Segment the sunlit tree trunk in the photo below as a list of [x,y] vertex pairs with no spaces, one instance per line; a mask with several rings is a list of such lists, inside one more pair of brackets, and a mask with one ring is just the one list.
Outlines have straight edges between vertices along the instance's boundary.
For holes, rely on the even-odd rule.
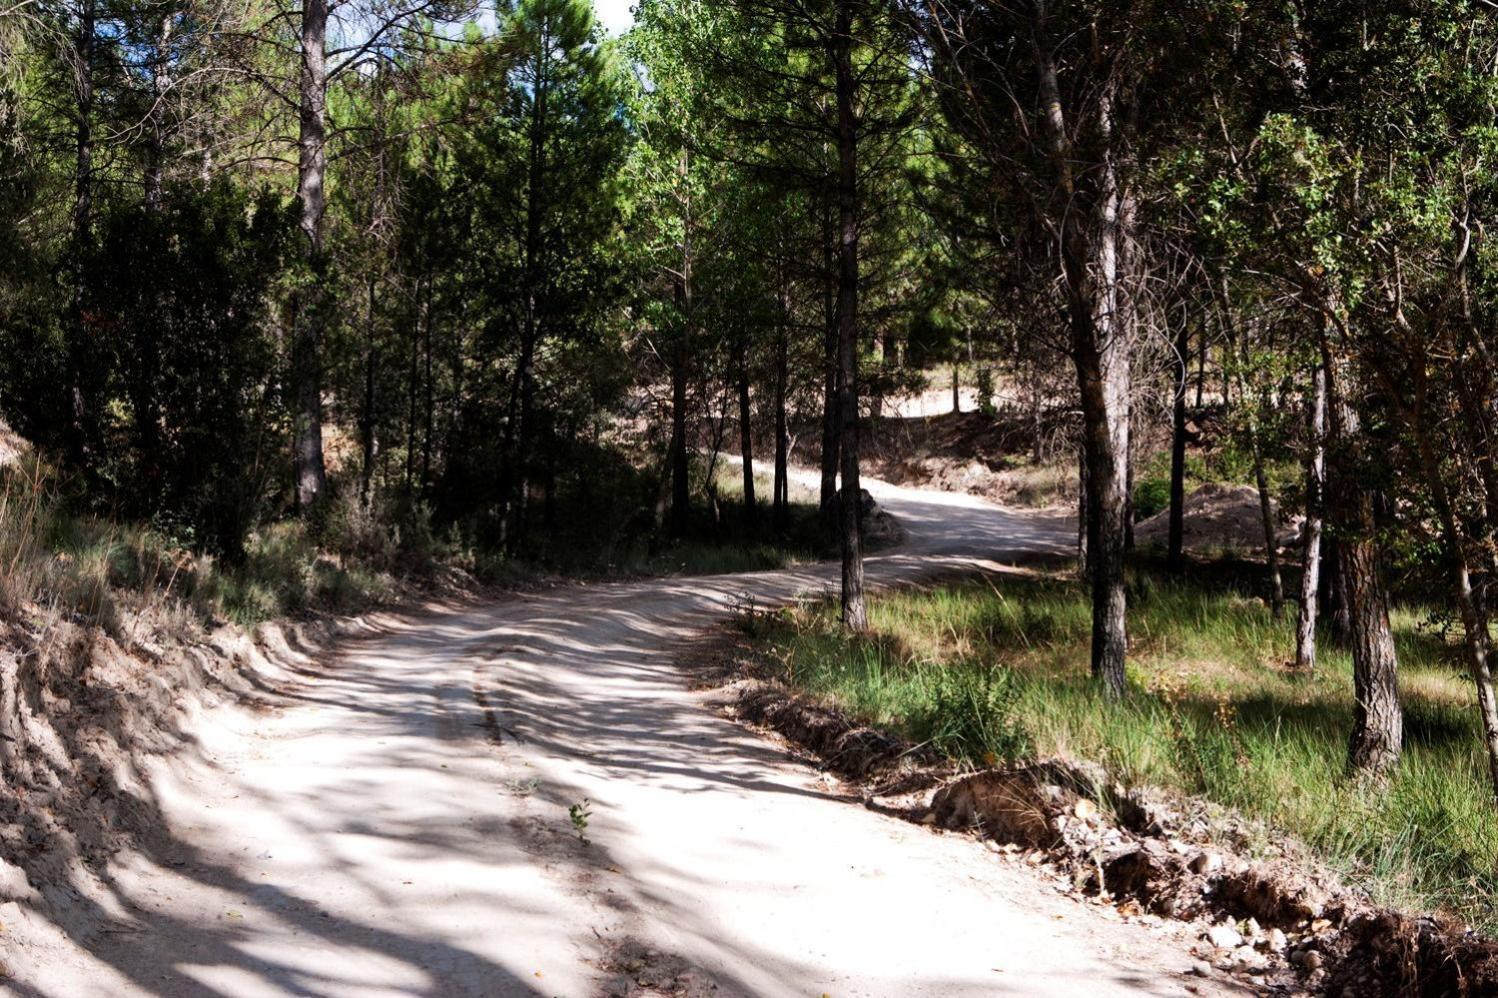
[[297,509],[307,512],[319,503],[327,489],[322,436],[322,338],[326,315],[324,229],[325,206],[327,65],[326,54],[327,0],[303,0],[300,37],[298,198],[307,274],[295,300],[292,351],[294,480]]
[[737,382],[736,386],[739,418],[741,462],[744,510],[746,527],[752,529],[756,510],[752,437],[752,418],[746,337],[740,346],[737,364]]
[[838,0],[835,31],[831,42],[836,84],[838,151],[838,334],[841,492],[840,529],[842,552],[841,622],[852,631],[861,631],[867,627],[862,542],[858,423],[858,343],[859,241],[857,136],[851,0]]
[[1181,376],[1174,395],[1172,410],[1172,435],[1167,554],[1167,569],[1178,573],[1184,566],[1184,483],[1186,448],[1187,400],[1190,348],[1189,323],[1183,318],[1175,343],[1176,358],[1180,366]]
[[830,211],[823,210],[825,222],[823,239],[824,259],[822,282],[823,287],[824,359],[820,502],[822,510],[827,511],[837,489],[840,440],[839,424],[840,366],[838,347],[839,328],[837,308],[837,282],[834,272],[836,258]]
[[1314,366],[1308,409],[1308,427],[1309,445],[1306,463],[1305,510],[1303,537],[1302,573],[1296,633],[1296,668],[1304,670],[1315,669],[1317,651],[1316,630],[1321,567],[1323,496],[1325,484],[1326,380],[1324,367],[1319,363]]
[[1335,355],[1328,330],[1322,329],[1322,350],[1327,384],[1329,460],[1326,516],[1337,537],[1337,569],[1343,598],[1349,615],[1355,698],[1354,725],[1349,741],[1348,764],[1353,771],[1380,773],[1397,764],[1402,750],[1402,713],[1398,697],[1397,659],[1388,617],[1387,600],[1380,576],[1373,495],[1359,474],[1360,420],[1347,394],[1352,389],[1348,362]]

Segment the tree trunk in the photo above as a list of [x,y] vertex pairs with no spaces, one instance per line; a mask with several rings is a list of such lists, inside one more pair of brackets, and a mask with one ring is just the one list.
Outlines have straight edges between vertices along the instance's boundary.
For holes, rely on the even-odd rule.
[[1122,197],[1111,179],[1104,178],[1091,250],[1097,267],[1083,266],[1084,255],[1074,254],[1075,266],[1068,269],[1072,285],[1072,345],[1082,403],[1087,507],[1087,558],[1091,574],[1093,611],[1091,672],[1109,694],[1120,696],[1125,692],[1126,621],[1125,552],[1130,446],[1129,408],[1131,387],[1130,344],[1119,263]]
[[834,273],[835,250],[831,228],[831,215],[829,210],[825,214],[823,294],[824,330],[824,372],[821,462],[820,507],[826,514],[830,509],[830,503],[837,490],[837,478],[839,463],[839,408],[840,388],[839,327],[837,312],[837,282]]
[[90,467],[95,436],[89,334],[85,326],[87,287],[86,256],[92,245],[93,160],[94,148],[92,121],[95,100],[93,70],[97,26],[95,0],[85,0],[81,8],[74,45],[76,98],[74,198],[72,218],[72,283],[67,336],[69,373],[70,417],[67,440],[71,458],[78,467]]
[[1129,438],[1130,442],[1126,465],[1124,527],[1124,548],[1126,553],[1131,552],[1135,549],[1134,527],[1135,517],[1134,495],[1135,491],[1135,467],[1134,442],[1136,438],[1132,417],[1133,407],[1131,402],[1128,407]]
[[1491,666],[1491,635],[1488,620],[1473,590],[1465,536],[1456,516],[1429,436],[1421,424],[1413,428],[1417,437],[1423,472],[1431,489],[1440,522],[1447,555],[1452,567],[1454,588],[1463,625],[1465,654],[1470,674],[1475,684],[1493,794],[1498,800],[1498,698],[1495,693]]
[[432,463],[435,400],[433,372],[433,337],[432,276],[428,276],[424,321],[423,352],[424,412],[420,484],[423,494],[427,493],[432,483],[431,473]]
[[1322,353],[1326,373],[1329,426],[1327,516],[1337,536],[1337,570],[1350,620],[1355,700],[1354,726],[1349,741],[1349,769],[1380,774],[1397,763],[1402,749],[1402,715],[1398,697],[1397,660],[1388,618],[1387,603],[1379,573],[1373,498],[1361,476],[1361,431],[1358,416],[1347,395],[1351,389],[1345,367],[1333,355],[1327,329],[1322,331]]
[[756,508],[752,438],[751,402],[748,369],[747,344],[741,344],[739,352],[737,390],[739,417],[744,513],[746,530],[753,530]]
[[1031,444],[1031,459],[1038,466],[1044,459],[1043,437],[1044,433],[1043,412],[1044,398],[1038,372],[1032,370],[1031,375],[1030,410],[1032,439]]
[[1204,322],[1199,341],[1197,359],[1197,366],[1195,392],[1195,408],[1199,413],[1204,405],[1204,394],[1206,379],[1206,367],[1209,348],[1207,326]]
[[839,245],[838,288],[838,331],[841,489],[842,591],[842,623],[853,632],[867,628],[861,531],[861,494],[858,440],[857,352],[858,342],[857,310],[859,285],[859,243],[856,100],[853,61],[852,0],[838,0],[832,49],[837,100]]
[[[1093,604],[1091,671],[1109,695],[1122,696],[1125,691],[1126,624],[1125,559],[1132,343],[1134,331],[1131,300],[1123,287],[1134,207],[1120,174],[1120,146],[1115,130],[1114,88],[1122,82],[1113,77],[1089,100],[1087,129],[1090,155],[1078,156],[1068,133],[1044,6],[1038,4],[1030,27],[1042,107],[1041,124],[1058,187],[1067,204],[1059,229],[1059,255],[1067,296],[1069,333],[1081,400],[1085,478],[1087,560],[1090,572]],[[1087,161],[1088,170],[1075,170],[1078,161]]]
[[1088,537],[1089,509],[1088,496],[1089,492],[1087,456],[1085,444],[1079,440],[1077,454],[1078,469],[1077,532],[1076,550],[1082,576],[1090,580],[1092,571],[1089,556]]
[[1352,623],[1340,568],[1339,544],[1335,534],[1327,530],[1327,508],[1325,484],[1323,490],[1323,506],[1322,567],[1319,580],[1319,617],[1323,623],[1318,630],[1318,637],[1325,637],[1338,647],[1351,648]]
[[1314,367],[1308,410],[1308,434],[1310,439],[1306,464],[1306,490],[1302,573],[1296,635],[1296,669],[1311,671],[1316,663],[1316,630],[1321,563],[1323,494],[1325,485],[1326,378],[1324,367],[1319,363]]
[[1087,516],[1086,523],[1087,559],[1091,577],[1093,605],[1091,671],[1109,693],[1120,697],[1125,690],[1126,614],[1124,567],[1128,439],[1127,398],[1129,387],[1128,358],[1120,355],[1116,336],[1109,336],[1104,349],[1088,334],[1074,334],[1079,383],[1083,402]]
[[379,359],[376,340],[376,279],[372,269],[367,282],[366,344],[364,396],[361,423],[361,434],[362,456],[360,494],[362,504],[367,510],[370,502],[373,472],[376,459],[376,372]]
[[680,349],[671,366],[672,408],[672,429],[668,460],[670,469],[671,495],[669,529],[672,536],[681,537],[687,532],[690,497],[687,437],[687,411],[688,399],[685,349]]
[[1224,401],[1226,409],[1228,375],[1227,366],[1232,366],[1239,393],[1239,400],[1248,414],[1247,432],[1260,510],[1260,521],[1271,588],[1271,609],[1273,618],[1278,621],[1283,615],[1284,594],[1273,519],[1272,504],[1266,476],[1260,427],[1260,414],[1265,407],[1262,397],[1255,397],[1249,392],[1243,371],[1251,361],[1248,328],[1243,328],[1241,338],[1235,328],[1227,277],[1223,275],[1219,291],[1223,318],[1226,331],[1226,347],[1238,352],[1238,362],[1224,367]]
[[298,190],[301,232],[305,240],[308,284],[295,296],[292,354],[294,394],[293,435],[296,508],[305,513],[318,505],[327,491],[322,439],[321,350],[326,309],[324,281],[326,264],[323,243],[325,204],[327,75],[325,42],[328,13],[327,0],[303,0],[301,30]]
[[960,365],[959,361],[954,358],[951,376],[952,410],[953,414],[958,414],[961,412],[960,403],[960,381],[959,377]]
[[549,61],[553,43],[545,21],[536,43],[536,62],[527,135],[528,148],[526,188],[521,345],[512,392],[512,418],[506,432],[512,443],[506,456],[505,520],[508,545],[512,552],[519,552],[526,543],[535,387],[534,362],[541,331],[541,299],[544,262],[541,257],[542,221],[545,209],[547,170],[545,141],[549,125]]
[[[417,406],[419,375],[420,321],[411,327],[409,352],[407,359],[407,402],[405,476],[405,491],[408,497],[414,494],[417,445]],[[418,280],[417,291],[418,300],[423,298],[422,284]],[[424,305],[418,307],[424,312]]]
[[775,437],[773,520],[775,528],[782,531],[789,526],[788,450],[789,446],[787,411],[789,348],[790,297],[783,265],[781,271],[781,315],[777,333],[775,382],[774,387]]
[[1274,526],[1272,504],[1261,449],[1257,443],[1253,447],[1254,470],[1260,510],[1260,516],[1271,588],[1271,611],[1273,619],[1279,620],[1283,618],[1284,592],[1280,567],[1276,532]]
[[143,181],[144,191],[144,205],[154,211],[159,209],[161,204],[166,135],[165,112],[165,97],[171,86],[169,65],[171,37],[173,25],[170,15],[160,18],[151,65],[151,103],[148,113],[146,158]]
[[1172,438],[1168,530],[1167,569],[1177,574],[1184,567],[1184,543],[1183,526],[1184,504],[1184,472],[1187,441],[1186,437],[1187,409],[1186,400],[1188,385],[1190,339],[1188,323],[1183,319],[1176,341],[1175,350],[1181,366],[1181,378],[1174,397],[1172,415]]

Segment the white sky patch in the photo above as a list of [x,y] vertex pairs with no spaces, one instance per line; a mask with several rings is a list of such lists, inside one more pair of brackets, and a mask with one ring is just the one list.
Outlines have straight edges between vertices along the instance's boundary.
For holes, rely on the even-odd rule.
[[631,7],[638,0],[594,0],[595,10],[599,21],[611,35],[621,35],[633,26],[634,16]]

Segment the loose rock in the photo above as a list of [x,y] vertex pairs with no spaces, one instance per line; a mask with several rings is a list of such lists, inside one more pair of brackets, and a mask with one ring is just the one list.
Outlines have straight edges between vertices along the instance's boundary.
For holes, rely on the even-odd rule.
[[1215,947],[1219,949],[1232,950],[1242,945],[1243,941],[1242,935],[1230,925],[1224,924],[1210,927],[1206,932],[1204,937]]

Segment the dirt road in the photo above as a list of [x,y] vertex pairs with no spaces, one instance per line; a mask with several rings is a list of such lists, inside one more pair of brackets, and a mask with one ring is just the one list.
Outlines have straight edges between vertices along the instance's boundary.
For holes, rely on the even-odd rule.
[[[321,996],[600,995],[643,980],[665,993],[813,996],[1128,995],[1218,994],[1217,985],[1184,976],[1191,962],[1180,931],[1123,924],[1061,895],[1037,872],[998,862],[985,845],[964,836],[935,834],[838,799],[836,787],[760,738],[707,710],[673,665],[673,651],[747,592],[762,604],[830,586],[831,565],[786,572],[567,588],[415,620],[348,647],[335,661],[313,664],[287,704],[265,714],[232,707],[208,712],[197,727],[202,749],[157,768],[156,782],[169,825],[161,840],[111,871],[119,925],[83,949],[60,944],[35,966],[12,966],[17,994],[48,995]],[[911,534],[906,546],[868,560],[870,579],[887,582],[1070,542],[1060,525],[960,497],[874,488]],[[568,815],[574,804],[588,808],[584,846]]]

